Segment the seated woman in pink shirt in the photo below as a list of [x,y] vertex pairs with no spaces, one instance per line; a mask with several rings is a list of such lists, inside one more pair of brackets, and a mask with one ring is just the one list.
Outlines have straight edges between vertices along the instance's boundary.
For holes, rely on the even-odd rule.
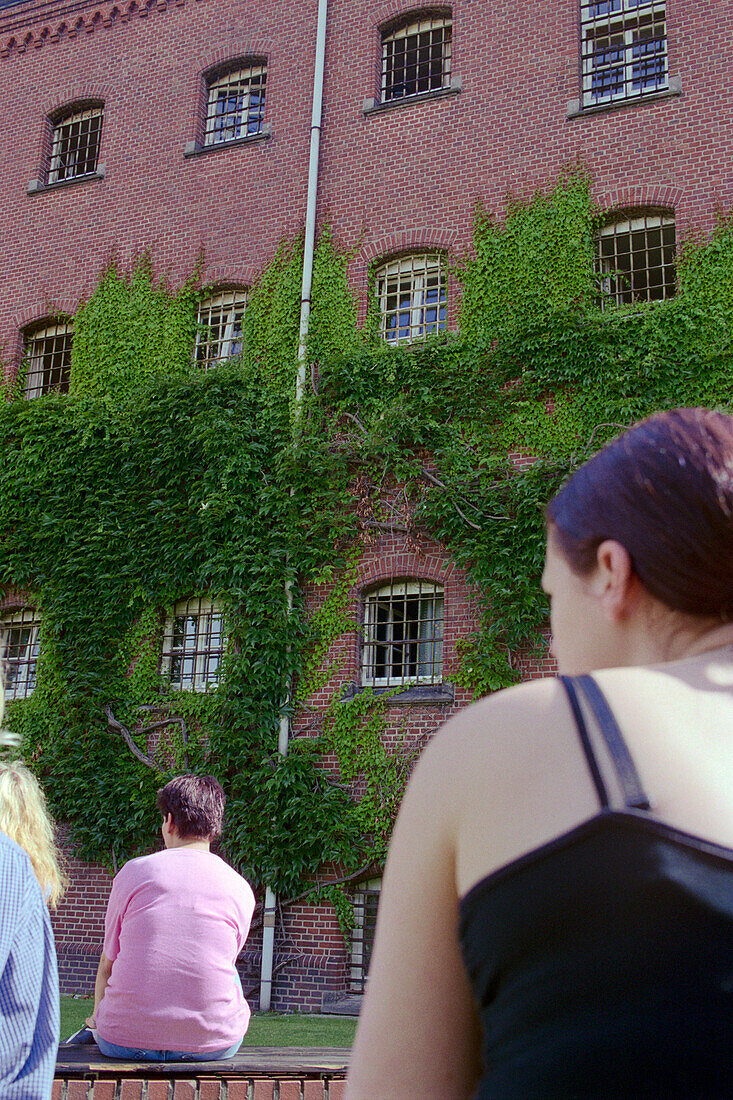
[[225,794],[214,778],[188,775],[173,779],[158,792],[157,804],[162,814],[163,851],[129,861],[114,879],[105,919],[105,939],[96,979],[94,1015],[88,1021],[101,1051],[111,1057],[161,1061],[208,1060],[231,1057],[240,1046],[251,1016],[234,964],[246,940],[256,900],[248,883],[210,849],[210,842],[221,834]]

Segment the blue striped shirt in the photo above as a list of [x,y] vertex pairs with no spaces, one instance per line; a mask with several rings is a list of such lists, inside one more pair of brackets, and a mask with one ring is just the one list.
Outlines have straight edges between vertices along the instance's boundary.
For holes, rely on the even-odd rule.
[[0,835],[0,1100],[48,1100],[51,1094],[59,1037],[59,1000],[56,955],[49,915],[27,854],[4,834]]

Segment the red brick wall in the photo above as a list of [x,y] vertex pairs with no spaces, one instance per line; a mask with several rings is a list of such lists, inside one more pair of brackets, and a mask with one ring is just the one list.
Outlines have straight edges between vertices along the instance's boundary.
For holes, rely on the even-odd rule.
[[52,915],[62,990],[62,994],[87,993],[92,991],[104,935],[104,917],[112,881],[112,875],[102,866],[84,862],[75,857],[66,832],[63,828],[60,832],[61,847],[66,861],[70,885],[58,908]]
[[[293,6],[281,0],[253,0],[244,8],[233,0],[159,0],[154,4],[77,3],[32,0],[0,11],[0,85],[5,121],[0,167],[5,232],[0,249],[4,276],[0,302],[0,356],[9,366],[18,361],[18,328],[53,310],[73,310],[115,250],[123,261],[150,246],[158,269],[179,284],[204,248],[207,279],[248,283],[271,255],[281,234],[295,229],[304,212],[316,0]],[[528,192],[580,157],[592,170],[595,196],[603,207],[644,203],[674,205],[680,225],[710,225],[715,210],[733,203],[731,115],[733,4],[669,0],[669,74],[681,81],[682,95],[568,119],[567,102],[578,97],[578,15],[575,1],[538,0],[528,22],[525,7],[505,0],[489,4],[459,0],[454,5],[453,71],[462,81],[462,92],[364,116],[363,100],[374,93],[379,22],[414,5],[406,0],[365,5],[336,0],[330,4],[319,213],[347,246],[358,248],[350,273],[364,300],[367,264],[376,257],[408,247],[439,247],[460,251],[469,245],[471,214],[476,197],[501,214],[508,190]],[[265,140],[185,159],[184,146],[195,137],[201,98],[201,74],[217,60],[254,53],[269,57],[266,117],[273,135]],[[28,196],[27,183],[39,174],[48,111],[85,94],[106,100],[101,153],[107,177]]]

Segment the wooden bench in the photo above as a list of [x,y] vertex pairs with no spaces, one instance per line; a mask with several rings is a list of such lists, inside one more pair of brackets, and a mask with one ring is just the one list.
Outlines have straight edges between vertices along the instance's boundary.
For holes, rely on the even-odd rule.
[[170,1063],[118,1061],[106,1058],[94,1047],[63,1047],[59,1048],[52,1100],[344,1100],[349,1048],[320,1048],[246,1047],[234,1057],[223,1061]]

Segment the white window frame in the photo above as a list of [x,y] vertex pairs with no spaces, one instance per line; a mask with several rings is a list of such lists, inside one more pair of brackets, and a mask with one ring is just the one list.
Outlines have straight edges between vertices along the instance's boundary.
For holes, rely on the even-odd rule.
[[447,318],[447,283],[443,258],[440,254],[417,253],[400,257],[381,265],[374,273],[377,299],[379,307],[381,336],[389,343],[409,343],[445,331]]
[[[204,597],[177,601],[166,620],[162,645],[161,672],[174,690],[205,692],[218,684],[220,677],[220,668],[226,649],[227,639],[224,629],[224,613],[216,602]],[[187,620],[182,636],[176,624],[179,619]],[[179,676],[175,672],[175,661],[181,661]]]
[[[666,0],[581,0],[581,43],[582,99],[584,107],[597,106],[617,101],[639,99],[668,89],[668,60],[666,22]],[[644,41],[662,42],[661,48],[646,55],[647,64],[651,60],[653,70],[657,61],[661,66],[661,72],[645,86],[640,79],[635,86],[634,77],[635,66],[641,68],[645,65]],[[604,93],[593,87],[594,77],[605,71],[619,79],[610,81],[608,90]],[[595,42],[606,39],[607,44],[601,47],[607,58],[606,63],[599,63]]]
[[[432,15],[426,14],[411,19],[406,23],[399,23],[385,30],[382,35],[381,102],[390,102],[418,97],[451,86],[452,41],[452,17],[450,13]],[[442,32],[441,66],[440,80],[433,83],[430,72],[430,86],[413,92],[394,93],[397,84],[394,80],[394,61],[392,61],[392,84],[387,83],[390,67],[390,49],[393,56],[396,44],[412,36],[429,35],[436,31]],[[419,62],[415,61],[414,66],[416,72],[415,81],[419,80]],[[405,61],[405,71],[409,67]]]
[[[264,122],[267,63],[263,61],[240,66],[207,82],[207,108],[204,138],[205,146],[229,143],[257,135],[262,132]],[[219,101],[228,99],[236,100],[234,108],[219,112],[217,108]],[[226,119],[226,126],[220,125]]]
[[360,883],[353,896],[354,910],[354,924],[351,930],[350,943],[350,989],[352,993],[361,993],[365,991],[368,980],[368,970],[374,939],[373,934],[369,948],[369,958],[365,960],[364,939],[367,894],[381,893],[382,879],[379,877]]
[[[13,611],[0,613],[0,667],[2,668],[5,697],[8,701],[27,698],[32,694],[36,686],[40,636],[40,618],[34,608],[24,608]],[[11,632],[21,633],[24,629],[28,631],[27,639],[23,644],[23,650],[19,651],[19,641],[13,642],[12,647],[16,652],[8,653]]]
[[[665,263],[665,254],[671,246],[664,246],[664,229],[675,228],[675,217],[673,213],[661,211],[630,211],[598,228],[595,239],[595,264],[601,292],[601,305],[611,304],[622,305],[640,301],[659,301],[673,296],[676,291],[674,250]],[[623,284],[624,272],[612,263],[612,258],[603,254],[603,241],[611,238],[614,243],[614,256],[618,258],[619,252],[616,243],[628,236],[628,249],[621,254],[629,257],[631,282],[635,273],[644,272],[646,288],[643,293],[636,292],[632,286],[625,288]],[[651,247],[660,251],[661,263],[657,269],[649,266],[649,230],[659,234],[659,244],[654,243]],[[654,285],[661,287],[661,293],[653,294],[650,278],[655,270],[659,271],[662,280]],[[644,234],[644,247],[633,252],[633,238],[635,234]],[[634,255],[643,255],[646,261],[643,267],[633,268]]]
[[[224,289],[203,299],[199,306],[197,318],[197,332],[194,358],[195,362],[205,370],[240,354],[242,350],[242,324],[246,308],[247,292],[244,288]],[[213,331],[215,322],[219,336],[214,337]]]
[[[48,176],[48,185],[91,175],[96,172],[100,154],[104,110],[103,105],[97,105],[73,109],[57,119],[53,124]],[[94,132],[93,163],[89,166],[88,150],[92,146],[87,136],[84,152],[84,158],[80,158],[80,139],[87,122],[87,134]],[[70,135],[65,135],[64,129],[78,127],[75,144],[71,145],[68,139]],[[92,125],[98,119],[98,126]],[[84,166],[79,168],[80,163]]]
[[[68,392],[71,372],[71,355],[73,339],[73,322],[69,320],[60,320],[36,326],[24,335],[23,361],[25,378],[24,387],[25,398],[31,399],[53,391],[62,393]],[[49,354],[52,359],[58,353],[62,361],[58,367],[51,362],[50,368],[44,361]],[[53,374],[60,370],[60,380],[54,383]],[[61,348],[57,353],[57,345]]]
[[[417,580],[395,580],[365,593],[362,641],[362,661],[361,682],[363,687],[388,688],[440,684],[443,680],[444,596],[443,586],[434,582]],[[430,613],[423,617],[422,608],[418,605],[418,617],[407,616],[407,602],[410,597],[433,604]],[[418,632],[416,637],[405,636],[407,624]],[[402,620],[395,617],[398,603],[402,605]],[[415,665],[415,673],[409,673],[409,665]],[[378,676],[378,669],[382,665],[386,671]],[[389,618],[384,618],[385,608]]]

